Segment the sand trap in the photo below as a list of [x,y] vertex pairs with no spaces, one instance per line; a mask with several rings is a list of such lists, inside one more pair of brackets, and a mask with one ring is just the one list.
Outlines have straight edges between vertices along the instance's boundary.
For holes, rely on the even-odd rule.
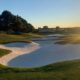
[[4,45],[0,45],[0,48],[12,50],[11,54],[6,55],[1,58],[0,59],[0,63],[4,65],[6,65],[12,67],[19,67],[21,68],[24,67],[22,68],[26,67],[31,68],[35,67],[39,67],[50,64],[57,62],[63,61],[76,59],[80,59],[80,45],[76,44],[72,44],[74,45],[70,44],[63,45],[53,44],[56,42],[52,40],[47,40],[49,39],[42,41],[35,41],[35,43],[33,42],[28,44],[26,43],[12,43]]
[[71,44],[63,45],[57,45],[53,43],[55,42],[47,41],[40,41],[42,42],[38,41],[36,42],[39,43],[41,48],[38,49],[33,52],[30,52],[30,54],[25,54],[17,57],[13,59],[8,62],[8,66],[15,67],[24,67],[22,68],[26,67],[30,68],[39,67],[50,64],[57,62],[63,61],[76,59],[80,59],[80,45],[69,45]]
[[11,53],[0,58],[0,64],[7,65],[8,65],[8,62],[13,59],[19,56],[24,54],[28,54],[40,48],[39,44],[33,42],[31,43],[26,44],[28,43],[21,43],[17,42],[19,43],[11,43],[3,45],[0,45],[0,48],[7,49],[13,51]]

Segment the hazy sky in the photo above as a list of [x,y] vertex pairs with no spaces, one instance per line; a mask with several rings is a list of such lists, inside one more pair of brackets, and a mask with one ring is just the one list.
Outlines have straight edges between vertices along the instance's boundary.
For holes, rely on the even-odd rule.
[[17,15],[17,14],[21,16],[27,20],[27,21],[31,23],[36,27],[41,27],[45,25],[49,25],[47,26],[52,27],[59,26],[64,27],[62,26],[67,27],[71,27],[80,26],[80,0],[0,0],[0,13],[4,10],[8,10],[12,12],[13,14]]

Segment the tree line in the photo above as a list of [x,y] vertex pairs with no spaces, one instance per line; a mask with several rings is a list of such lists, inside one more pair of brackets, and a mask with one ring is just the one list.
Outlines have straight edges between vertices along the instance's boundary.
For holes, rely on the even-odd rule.
[[35,31],[34,30],[34,26],[26,21],[26,20],[21,17],[17,15],[13,15],[10,11],[5,10],[5,12],[4,10],[0,16],[0,31],[10,32],[17,33],[27,33]]

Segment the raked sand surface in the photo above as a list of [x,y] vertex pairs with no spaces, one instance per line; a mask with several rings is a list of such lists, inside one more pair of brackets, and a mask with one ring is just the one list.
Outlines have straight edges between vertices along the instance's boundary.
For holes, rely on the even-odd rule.
[[[13,59],[21,55],[28,54],[40,48],[39,45],[39,44],[33,42],[31,43],[26,44],[28,43],[19,43],[15,44],[17,43],[13,43],[10,45],[0,45],[0,48],[5,49],[11,50],[11,53],[0,58],[0,64],[7,65],[8,65],[8,62]],[[18,45],[17,47],[15,46]],[[22,46],[23,45],[25,46]],[[21,46],[23,47],[20,47]]]

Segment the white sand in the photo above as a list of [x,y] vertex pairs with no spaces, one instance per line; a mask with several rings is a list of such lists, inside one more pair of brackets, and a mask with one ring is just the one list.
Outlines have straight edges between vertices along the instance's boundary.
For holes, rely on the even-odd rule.
[[0,64],[7,65],[9,65],[7,63],[11,60],[21,55],[28,54],[40,48],[39,44],[33,42],[29,44],[27,44],[25,43],[26,46],[24,47],[8,47],[4,45],[0,45],[0,48],[5,49],[11,50],[12,52],[11,53],[0,58]]
[[10,54],[6,55],[1,58],[0,59],[0,63],[4,65],[6,65],[12,67],[38,67],[53,63],[61,61],[71,60],[76,59],[80,59],[80,45],[73,45],[69,44],[65,45],[57,45],[50,41],[38,41],[39,44],[35,43],[32,43],[24,47],[18,48],[20,47],[11,47],[0,45],[0,48],[12,50],[12,52]]

